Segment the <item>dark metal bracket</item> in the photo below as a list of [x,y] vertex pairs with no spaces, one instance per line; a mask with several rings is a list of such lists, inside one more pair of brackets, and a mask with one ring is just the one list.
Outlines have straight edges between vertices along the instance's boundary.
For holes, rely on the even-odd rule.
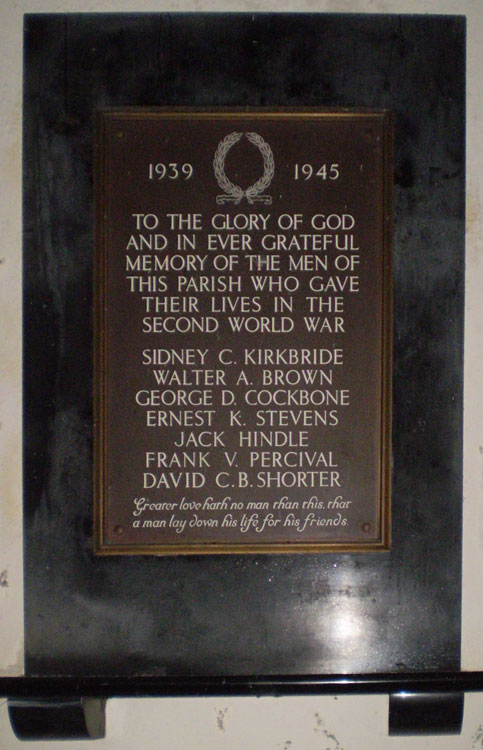
[[11,725],[14,733],[19,740],[65,740],[98,739],[105,737],[105,699],[91,698],[52,698],[50,699],[8,699],[8,708]]
[[462,725],[464,709],[464,693],[460,692],[446,693],[401,693],[389,695],[389,735],[425,735],[460,734]]

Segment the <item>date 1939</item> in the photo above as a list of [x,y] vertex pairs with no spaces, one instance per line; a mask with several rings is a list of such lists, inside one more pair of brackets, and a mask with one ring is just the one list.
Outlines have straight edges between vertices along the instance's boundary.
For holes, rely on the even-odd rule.
[[148,168],[148,175],[150,180],[161,180],[166,179],[173,180],[180,179],[189,180],[193,175],[194,170],[192,164],[188,163],[179,164],[175,161],[170,163],[149,163]]

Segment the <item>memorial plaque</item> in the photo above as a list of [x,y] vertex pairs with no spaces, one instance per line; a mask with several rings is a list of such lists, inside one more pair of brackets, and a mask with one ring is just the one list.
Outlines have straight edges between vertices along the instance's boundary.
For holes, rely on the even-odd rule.
[[387,550],[390,537],[392,122],[388,111],[258,111],[127,109],[99,112],[97,137],[96,388],[96,552],[102,554],[155,554],[358,551]]

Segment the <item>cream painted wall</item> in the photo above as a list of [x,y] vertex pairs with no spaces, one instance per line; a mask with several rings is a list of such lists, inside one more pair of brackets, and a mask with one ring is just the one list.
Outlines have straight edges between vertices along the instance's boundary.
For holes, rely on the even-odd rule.
[[[481,141],[483,92],[483,1],[479,0],[293,0],[284,3],[273,1],[185,0],[158,2],[141,0],[0,0],[0,183],[2,190],[0,217],[0,675],[23,674],[21,482],[21,152],[22,17],[25,12],[215,11],[254,11],[437,13],[464,14],[468,18],[467,233],[465,377],[464,535],[462,666],[468,670],[483,669],[483,587],[481,583],[483,564],[483,352],[480,340],[483,329],[483,251],[480,238],[482,229],[483,146]],[[351,748],[422,747],[457,748],[483,748],[483,701],[481,695],[467,696],[464,734],[459,739],[421,740],[386,739],[387,701],[384,697],[311,698],[204,700],[112,701],[109,705],[109,739],[101,743],[107,748],[214,748],[271,747],[286,750],[318,748],[324,750],[341,750]],[[0,700],[0,747],[15,747],[16,743],[9,730],[5,706]],[[34,745],[41,750],[46,743]]]
[[308,698],[166,699],[112,700],[107,705],[107,738],[91,745],[80,742],[28,742],[20,744],[13,736],[8,725],[6,706],[0,706],[0,747],[4,750],[91,750],[168,750],[481,750],[483,746],[483,703],[481,695],[466,695],[464,726],[460,736],[423,737],[387,737],[387,698],[383,696],[312,697]]

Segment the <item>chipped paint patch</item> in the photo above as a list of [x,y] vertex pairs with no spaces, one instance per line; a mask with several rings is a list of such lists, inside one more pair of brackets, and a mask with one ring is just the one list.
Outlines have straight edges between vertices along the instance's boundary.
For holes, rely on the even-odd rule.
[[217,715],[217,726],[219,730],[224,732],[225,730],[224,721],[226,714],[227,716],[228,709],[226,708],[218,710]]
[[3,570],[0,574],[0,587],[4,587],[5,588],[9,586],[8,579],[8,572],[7,570]]
[[[6,664],[0,663],[0,677],[10,677],[22,676],[24,672],[24,655],[23,646],[20,646]],[[22,643],[23,641],[23,631],[21,635]]]
[[483,724],[480,725],[473,736],[472,741],[472,750],[481,750],[483,747]]
[[316,725],[313,731],[320,734],[323,736],[323,743],[322,750],[344,750],[343,746],[340,743],[333,733],[329,732],[325,726],[324,727],[324,722],[318,713],[315,713],[315,717]]
[[481,226],[481,204],[478,189],[473,181],[469,180],[466,195],[466,230],[469,234],[473,232],[478,233]]

